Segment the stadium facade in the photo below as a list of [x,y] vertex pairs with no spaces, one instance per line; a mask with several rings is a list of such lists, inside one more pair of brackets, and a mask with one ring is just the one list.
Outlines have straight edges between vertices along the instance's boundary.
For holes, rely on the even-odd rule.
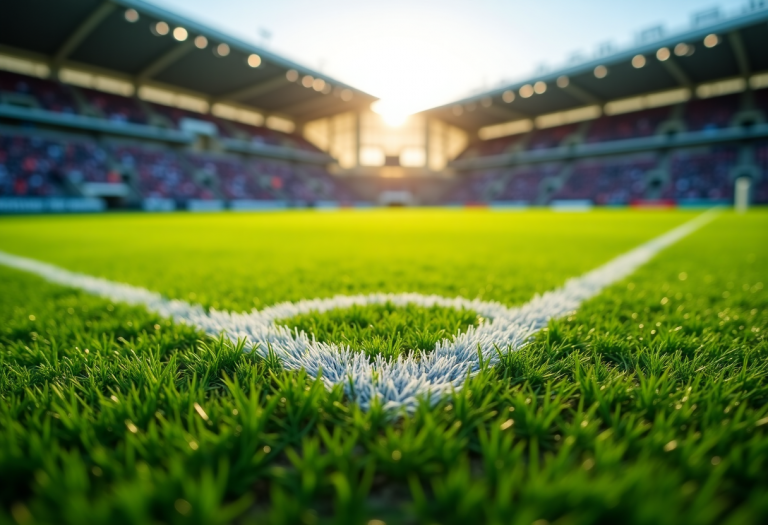
[[768,203],[768,10],[763,2],[750,2],[739,15],[725,18],[715,9],[695,17],[691,29],[667,36],[661,27],[643,32],[634,46],[619,50],[607,48],[598,56],[409,117],[402,126],[390,127],[371,108],[375,97],[289,60],[158,7],[137,0],[29,1],[10,4],[0,22],[0,210],[7,212],[99,210],[107,206],[160,210],[271,209],[292,206],[328,206],[363,204],[463,204],[496,206],[672,204],[697,206],[732,202],[737,181],[754,203]]

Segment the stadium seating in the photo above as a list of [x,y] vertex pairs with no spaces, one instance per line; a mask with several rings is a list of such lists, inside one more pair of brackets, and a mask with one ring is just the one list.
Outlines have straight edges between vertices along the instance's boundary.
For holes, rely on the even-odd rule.
[[[72,114],[77,112],[77,105],[68,86],[54,81],[21,75],[0,70],[0,94],[6,94],[17,95],[12,99],[10,99],[11,103],[18,105],[37,105],[46,110]],[[4,102],[7,97],[0,99]]]
[[77,91],[81,95],[86,107],[81,109],[89,116],[95,114],[113,122],[126,122],[146,125],[151,123],[151,113],[157,115],[173,128],[179,129],[181,120],[185,118],[209,122],[214,125],[219,136],[230,138],[249,138],[254,141],[270,145],[299,149],[315,152],[319,151],[316,147],[298,135],[287,134],[264,127],[226,120],[210,115],[154,103],[146,103],[149,114],[136,99],[86,88],[69,86],[55,81],[36,78],[10,72],[0,71],[0,103],[9,103],[22,106],[37,107],[51,111],[72,114],[81,113],[73,92]]
[[670,108],[657,108],[619,115],[601,117],[590,123],[586,137],[586,142],[591,143],[646,137],[654,135],[661,123],[670,117]]
[[642,199],[645,188],[644,180],[647,172],[655,167],[657,163],[655,156],[651,155],[646,155],[639,157],[629,158],[585,160],[577,163],[561,188],[551,195],[551,200],[590,200],[597,204],[606,205],[627,204],[635,200]]
[[109,167],[107,151],[94,142],[85,140],[44,139],[40,137],[12,136],[0,136],[0,194],[19,196],[61,196],[68,193],[67,186],[76,186],[82,183],[96,182],[101,183],[113,183],[122,182],[120,175]]
[[729,95],[712,98],[699,100],[695,98],[686,104],[684,117],[688,131],[697,131],[727,128],[738,111],[740,106],[740,95]]
[[522,140],[523,135],[515,135],[484,141],[479,141],[472,144],[456,158],[459,159],[464,159],[502,154],[513,148],[516,144]]
[[263,184],[261,180],[252,173],[247,163],[238,158],[196,154],[190,154],[188,157],[192,165],[213,179],[218,181],[219,188],[224,198],[231,200],[274,200],[276,196],[269,184]]
[[449,199],[452,202],[461,202],[473,204],[485,203],[497,201],[512,201],[522,203],[535,203],[540,195],[542,180],[548,177],[555,176],[562,168],[561,164],[556,163],[515,168],[510,168],[487,170],[479,170],[468,175],[452,192]]
[[[324,167],[263,158],[248,158],[170,149],[166,146],[104,146],[94,140],[81,138],[36,138],[8,133],[0,135],[0,194],[20,196],[57,196],[75,193],[82,183],[122,182],[127,173],[135,194],[142,198],[251,200],[280,200],[309,204],[327,201],[351,202],[356,199],[343,183],[328,174]],[[470,171],[446,196],[445,202],[485,203],[495,201],[546,202],[550,200],[590,200],[598,204],[623,204],[647,198],[645,175],[657,165],[656,155],[631,156],[576,161],[570,172],[550,188],[543,188],[544,179],[564,174],[561,162]],[[320,151],[303,137],[195,112],[9,72],[0,72],[0,103],[31,107],[69,114],[81,113],[113,122],[155,126],[162,123],[178,129],[185,118],[212,123],[219,137],[314,152]],[[617,115],[472,143],[457,159],[488,157],[516,151],[541,153],[562,146],[569,137],[589,145],[654,136],[675,111],[670,106]],[[736,147],[715,146],[671,152],[659,197],[679,201],[723,201],[733,198],[732,168],[738,163]],[[679,115],[686,131],[717,130],[731,126],[744,101],[741,93],[704,99],[693,99],[683,105]],[[768,202],[768,144],[764,141],[755,145],[755,163],[763,174],[752,189],[756,202]],[[754,107],[768,115],[768,88],[754,91]]]
[[733,198],[733,184],[730,178],[730,171],[736,164],[738,153],[736,147],[726,147],[722,147],[679,151],[673,153],[670,164],[671,184],[667,186],[665,197],[677,200],[711,200],[715,201]]
[[214,193],[208,188],[204,187],[193,179],[189,169],[187,169],[181,155],[169,149],[132,146],[116,146],[113,150],[114,154],[125,170],[133,170],[136,175],[136,183],[142,196],[154,198],[189,199],[214,199]]
[[[489,169],[469,171],[451,194],[452,201],[472,203],[496,200],[508,200],[544,203],[550,200],[589,200],[602,205],[625,204],[646,199],[667,199],[680,202],[721,202],[733,199],[732,169],[739,163],[737,146],[703,146],[696,149],[672,151],[662,169],[655,154],[629,155],[600,159],[576,160],[571,172],[563,178],[563,184],[551,193],[541,185],[545,178],[558,175],[555,165]],[[543,151],[563,146],[563,140],[577,132],[576,143],[583,133],[583,143],[596,144],[619,140],[649,137],[660,133],[660,125],[672,118],[676,111],[670,106],[599,118],[591,121],[532,131],[528,133],[472,143],[459,158],[467,160],[509,151],[516,145],[523,151]],[[693,99],[684,104],[678,114],[686,131],[701,131],[725,129],[734,125],[734,119],[743,106],[744,98],[740,93],[704,99]],[[755,145],[755,161],[762,175],[752,191],[756,202],[768,202],[768,144],[764,141]],[[768,89],[754,91],[754,105],[765,118],[768,113]],[[645,183],[650,170],[657,169],[662,186],[655,191]]]
[[504,201],[518,201],[530,203],[535,203],[540,196],[542,181],[548,177],[556,176],[560,172],[562,168],[561,164],[556,163],[522,167],[515,169],[510,172],[510,177],[503,189],[497,196],[497,200]]
[[94,108],[103,115],[103,117],[113,122],[128,122],[136,124],[148,124],[148,119],[146,113],[140,106],[135,99],[84,88],[78,88],[87,100],[88,104]]
[[532,150],[538,150],[558,147],[562,144],[563,140],[573,133],[578,130],[578,125],[573,124],[533,131],[529,140],[527,149]]

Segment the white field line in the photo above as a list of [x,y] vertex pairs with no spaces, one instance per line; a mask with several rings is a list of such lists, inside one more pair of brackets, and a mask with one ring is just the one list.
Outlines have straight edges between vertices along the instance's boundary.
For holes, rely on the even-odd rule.
[[[419,398],[429,396],[432,403],[461,386],[465,379],[479,370],[483,361],[494,365],[500,358],[499,353],[518,350],[552,319],[565,316],[610,285],[629,275],[659,252],[711,221],[717,212],[709,211],[579,277],[568,280],[564,286],[537,296],[519,308],[509,308],[499,303],[412,293],[356,295],[280,303],[260,311],[237,313],[210,310],[182,301],[165,299],[160,294],[141,288],[69,271],[53,265],[0,251],[0,264],[35,274],[51,282],[79,289],[113,301],[142,306],[160,315],[198,328],[213,337],[224,333],[232,342],[245,338],[247,347],[265,356],[270,348],[288,370],[305,369],[313,378],[321,374],[326,387],[343,384],[346,394],[367,410],[373,398],[379,398],[386,409],[415,408]],[[276,325],[278,320],[309,312],[321,312],[358,305],[382,304],[389,302],[399,306],[411,304],[427,307],[436,306],[471,309],[489,320],[453,338],[440,341],[432,352],[413,351],[389,361],[379,356],[372,358],[346,347],[316,341],[312,336]]]

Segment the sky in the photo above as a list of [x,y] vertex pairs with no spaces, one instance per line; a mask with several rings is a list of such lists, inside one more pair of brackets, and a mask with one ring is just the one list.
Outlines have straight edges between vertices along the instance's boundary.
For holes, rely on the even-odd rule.
[[746,5],[747,0],[374,0],[148,0],[154,3],[229,33],[381,98],[383,107],[391,112],[406,114],[438,105],[533,74],[544,64],[551,68],[564,63],[575,53],[592,57],[602,43],[610,42],[619,47],[630,46],[639,31],[660,24],[670,33],[689,27],[692,13],[718,7],[724,13],[732,15]]

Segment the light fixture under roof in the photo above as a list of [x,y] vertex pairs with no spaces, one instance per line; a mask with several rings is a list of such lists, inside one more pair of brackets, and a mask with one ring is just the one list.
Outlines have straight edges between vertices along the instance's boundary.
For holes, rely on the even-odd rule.
[[185,41],[188,37],[188,33],[186,29],[182,27],[176,27],[173,32],[173,37],[178,41]]
[[605,78],[608,74],[608,70],[606,66],[602,65],[599,65],[594,68],[594,76],[599,79]]
[[719,44],[719,37],[715,34],[709,34],[704,38],[703,42],[704,46],[708,48],[712,48]]
[[657,51],[656,56],[659,61],[665,61],[669,59],[671,55],[671,54],[670,50],[666,47],[662,47]]
[[507,90],[502,93],[502,99],[505,103],[509,103],[513,102],[515,98],[515,94],[513,90]]
[[139,19],[139,14],[136,10],[131,8],[132,9],[127,9],[124,14],[125,20],[131,23],[136,23]]
[[248,65],[253,68],[257,68],[261,65],[262,61],[261,57],[257,54],[250,54],[247,60]]
[[301,84],[306,88],[311,88],[313,85],[314,79],[315,78],[310,75],[305,75],[302,79]]
[[353,96],[353,94],[352,90],[344,88],[341,92],[340,96],[342,100],[343,101],[347,102],[352,100]]
[[286,72],[286,79],[291,82],[295,82],[299,79],[299,75],[298,71],[291,69]]
[[486,108],[491,107],[493,103],[493,101],[491,97],[483,97],[480,102],[481,106],[482,106]]
[[162,36],[167,35],[170,29],[168,24],[164,21],[160,21],[151,26],[152,32],[157,36]]
[[646,59],[644,55],[640,54],[638,54],[632,58],[632,66],[637,69],[644,67],[646,64]]
[[545,91],[546,93],[547,85],[545,82],[541,81],[537,81],[534,85],[534,92],[537,94],[543,94]]
[[205,49],[206,48],[208,44],[208,40],[205,36],[199,35],[194,40],[194,44],[197,48],[201,49]]
[[561,88],[565,88],[569,86],[570,81],[568,76],[563,75],[559,77],[558,77],[556,82],[557,86]]
[[680,56],[684,56],[688,55],[690,48],[689,44],[683,43],[679,43],[674,47],[674,51],[675,55]]
[[522,98],[527,98],[531,97],[534,93],[534,89],[532,85],[530,84],[525,84],[527,85],[523,85],[519,90],[519,93]]
[[320,92],[324,89],[325,85],[325,81],[323,79],[317,78],[313,81],[312,86],[314,90]]
[[224,57],[228,56],[230,52],[230,48],[228,44],[224,43],[221,43],[215,47],[214,50],[215,54],[220,57]]

